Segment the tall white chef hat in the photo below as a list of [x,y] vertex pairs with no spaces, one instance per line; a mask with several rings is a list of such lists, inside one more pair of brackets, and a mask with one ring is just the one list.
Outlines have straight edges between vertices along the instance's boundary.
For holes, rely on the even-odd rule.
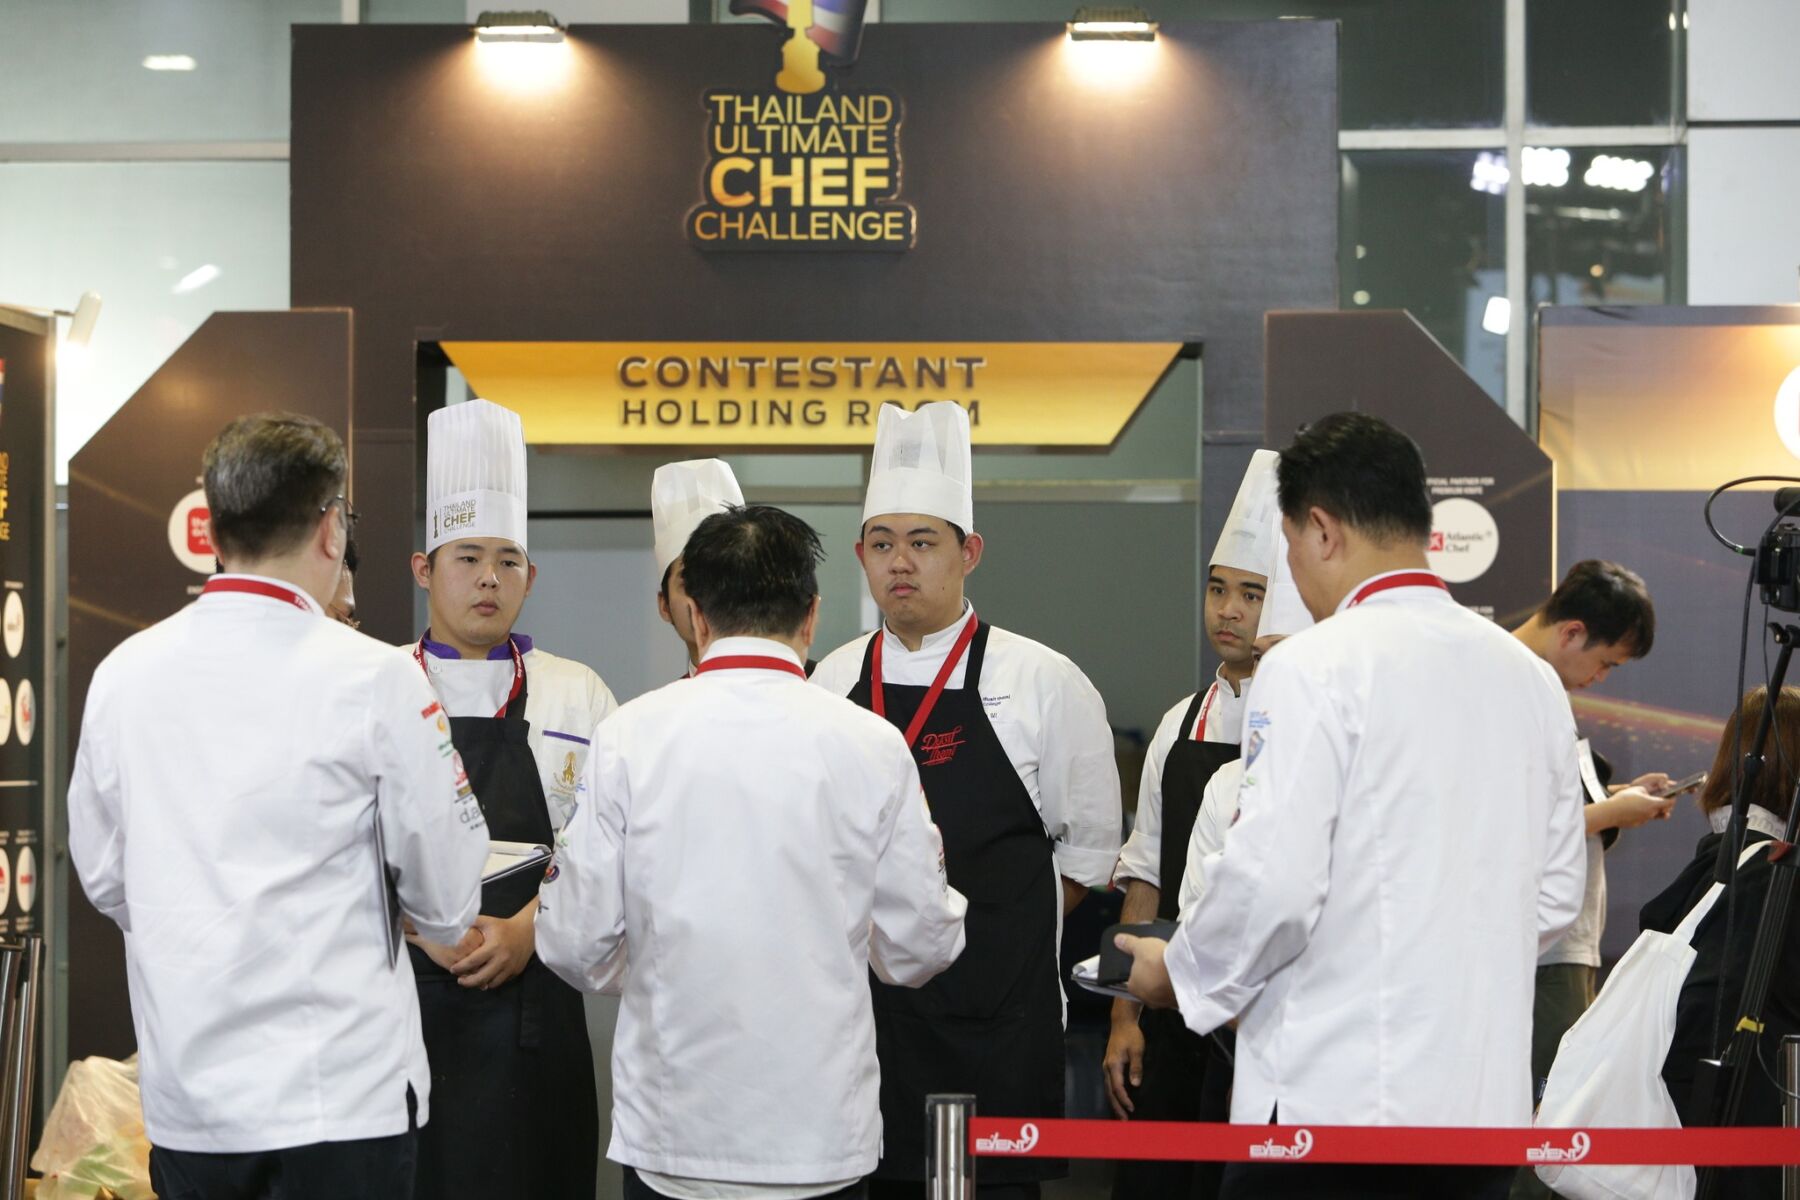
[[939,517],[960,527],[965,533],[973,531],[971,435],[967,412],[953,401],[930,402],[911,412],[893,404],[884,404],[879,412],[870,479],[862,519],[864,523],[876,516],[893,513],[915,513]]
[[1315,623],[1300,596],[1287,560],[1287,542],[1281,528],[1280,512],[1277,506],[1272,519],[1273,566],[1261,611],[1256,637],[1277,635],[1288,636],[1310,627]]
[[447,406],[429,414],[427,436],[427,552],[458,538],[505,538],[525,549],[527,533],[526,452],[521,419],[516,413],[487,401],[478,399]]
[[1274,535],[1280,531],[1276,473],[1280,455],[1275,451],[1260,449],[1254,452],[1209,563],[1268,577],[1274,573],[1276,552]]
[[699,524],[708,516],[744,502],[740,488],[730,467],[718,458],[667,463],[656,470],[652,485],[652,512],[654,531],[654,550],[659,577],[682,555],[687,541]]

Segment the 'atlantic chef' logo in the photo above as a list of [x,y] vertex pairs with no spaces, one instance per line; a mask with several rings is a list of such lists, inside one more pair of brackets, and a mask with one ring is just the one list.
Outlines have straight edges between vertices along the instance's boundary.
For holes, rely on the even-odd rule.
[[867,0],[731,0],[731,13],[762,16],[789,30],[774,90],[708,92],[704,102],[710,118],[709,161],[704,177],[704,200],[686,216],[688,238],[698,249],[780,251],[815,250],[905,251],[914,243],[916,213],[899,199],[901,102],[888,91],[830,89],[821,63],[848,68],[857,58]]

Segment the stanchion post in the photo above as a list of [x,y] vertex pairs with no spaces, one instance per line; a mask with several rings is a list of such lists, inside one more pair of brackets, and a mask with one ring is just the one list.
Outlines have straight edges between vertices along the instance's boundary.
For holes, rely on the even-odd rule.
[[976,1096],[969,1094],[932,1094],[926,1099],[926,1122],[928,1134],[926,1160],[927,1200],[975,1200],[976,1160],[970,1151],[970,1125],[975,1113]]
[[22,1041],[30,1027],[27,1017],[26,993],[33,971],[28,959],[32,941],[22,945],[0,945],[0,1199],[19,1200],[23,1195],[25,1153],[14,1144],[29,1136],[30,1100],[14,1085],[23,1059],[28,1061],[31,1050]]
[[[1787,1035],[1781,1044],[1780,1071],[1783,1094],[1782,1102],[1783,1124],[1788,1129],[1800,1128],[1800,1035]],[[1782,1200],[1800,1200],[1800,1164],[1791,1163],[1782,1167]]]

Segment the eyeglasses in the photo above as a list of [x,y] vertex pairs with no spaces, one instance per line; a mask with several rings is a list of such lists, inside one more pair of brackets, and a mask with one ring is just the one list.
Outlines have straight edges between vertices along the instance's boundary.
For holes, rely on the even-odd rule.
[[351,507],[344,495],[337,495],[319,509],[321,514],[328,512],[333,505],[341,506],[345,519],[347,532],[353,532],[360,517],[359,513]]

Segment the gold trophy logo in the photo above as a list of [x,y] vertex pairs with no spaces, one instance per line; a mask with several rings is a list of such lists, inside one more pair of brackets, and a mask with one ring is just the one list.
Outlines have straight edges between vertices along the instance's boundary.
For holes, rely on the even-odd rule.
[[782,53],[783,65],[776,77],[776,85],[781,91],[796,94],[810,94],[823,90],[827,81],[820,64],[820,47],[808,34],[814,22],[813,0],[788,0],[786,24],[791,33],[784,44]]

